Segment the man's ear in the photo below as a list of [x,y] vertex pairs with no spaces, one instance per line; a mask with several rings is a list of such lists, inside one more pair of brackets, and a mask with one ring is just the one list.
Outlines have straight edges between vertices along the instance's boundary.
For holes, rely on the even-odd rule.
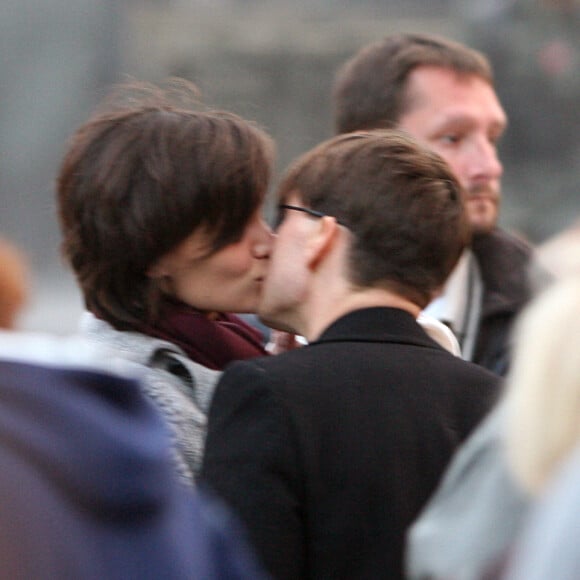
[[331,216],[324,216],[317,221],[317,228],[314,228],[306,245],[307,259],[307,265],[312,270],[316,269],[318,265],[328,254],[334,246],[340,232],[339,226],[335,218]]

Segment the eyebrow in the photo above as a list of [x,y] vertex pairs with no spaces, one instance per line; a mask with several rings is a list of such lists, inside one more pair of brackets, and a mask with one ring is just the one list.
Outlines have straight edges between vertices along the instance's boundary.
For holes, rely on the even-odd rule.
[[[436,127],[438,129],[450,126],[473,125],[473,118],[467,114],[460,113],[458,114],[454,114],[447,116],[443,116],[437,120]],[[504,115],[501,119],[499,118],[492,121],[490,127],[494,130],[499,131],[503,131],[507,128],[508,122],[507,116]]]

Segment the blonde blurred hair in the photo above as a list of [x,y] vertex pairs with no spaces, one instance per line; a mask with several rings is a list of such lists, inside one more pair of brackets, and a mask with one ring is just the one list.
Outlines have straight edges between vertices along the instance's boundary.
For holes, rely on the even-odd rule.
[[7,241],[0,238],[0,328],[5,329],[12,329],[15,325],[16,318],[22,309],[26,301],[28,290],[27,268],[23,255],[11,244]]
[[507,398],[508,420],[506,428],[508,458],[515,475],[525,489],[533,494],[540,493],[559,465],[580,442],[580,275],[575,274],[562,279],[538,296],[522,314],[515,329],[515,349],[512,367],[507,384]]

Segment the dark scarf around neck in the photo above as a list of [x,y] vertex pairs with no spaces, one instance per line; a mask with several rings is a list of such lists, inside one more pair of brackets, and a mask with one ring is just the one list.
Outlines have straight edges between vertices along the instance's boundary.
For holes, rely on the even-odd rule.
[[162,305],[159,320],[153,325],[140,329],[144,334],[168,341],[179,347],[194,361],[210,369],[221,370],[230,362],[263,356],[268,354],[263,346],[261,333],[238,317],[232,314],[202,312],[180,302],[166,301]]

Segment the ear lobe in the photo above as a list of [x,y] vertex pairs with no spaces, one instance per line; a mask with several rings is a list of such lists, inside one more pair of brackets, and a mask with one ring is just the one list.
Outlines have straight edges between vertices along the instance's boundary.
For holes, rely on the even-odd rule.
[[328,254],[334,246],[336,240],[339,233],[339,227],[334,217],[329,216],[325,216],[318,220],[318,226],[311,236],[307,244],[307,265],[312,270],[316,269],[319,264]]

